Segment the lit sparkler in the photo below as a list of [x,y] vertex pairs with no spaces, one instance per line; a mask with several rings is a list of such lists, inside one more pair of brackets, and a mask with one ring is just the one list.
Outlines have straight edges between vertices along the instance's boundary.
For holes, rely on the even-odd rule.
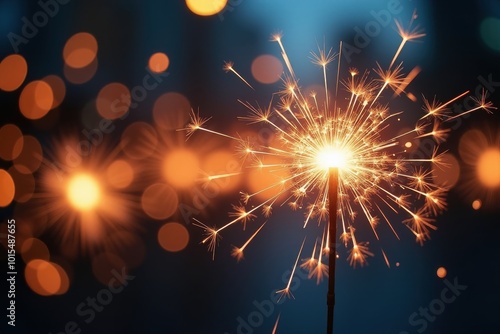
[[[95,154],[84,159],[77,155],[72,156],[73,160],[69,160],[68,148],[77,147],[77,141],[72,138],[63,138],[60,142],[56,142],[51,152],[55,159],[45,159],[42,170],[40,187],[35,196],[38,211],[34,221],[44,218],[48,221],[48,225],[53,228],[65,238],[59,243],[65,255],[75,256],[78,251],[93,254],[103,249],[114,250],[129,242],[124,239],[126,233],[136,229],[131,218],[135,215],[137,198],[133,195],[126,193],[124,188],[128,187],[133,178],[133,172],[128,163],[124,160],[117,159],[119,150],[110,151],[106,149],[98,150]],[[64,165],[53,161],[63,161],[69,163]]]
[[[304,260],[303,265],[318,282],[327,274],[329,279],[328,306],[328,333],[333,332],[335,246],[338,237],[345,246],[350,248],[347,259],[353,267],[366,265],[368,256],[373,256],[366,243],[358,241],[355,234],[365,221],[378,241],[377,226],[386,223],[399,240],[398,229],[388,217],[388,211],[405,216],[401,221],[421,244],[429,237],[430,231],[435,230],[434,217],[446,208],[445,196],[448,189],[433,183],[431,176],[431,167],[441,168],[445,165],[436,145],[446,138],[449,129],[441,129],[442,123],[462,115],[449,115],[445,106],[468,93],[464,93],[443,104],[425,102],[425,114],[411,130],[394,136],[394,128],[402,119],[404,112],[391,110],[382,99],[392,90],[395,96],[404,92],[412,101],[415,97],[404,90],[419,71],[418,67],[413,69],[408,76],[404,76],[402,63],[397,64],[397,59],[406,43],[425,35],[414,29],[405,30],[398,22],[397,27],[402,40],[388,68],[384,71],[380,65],[374,70],[376,77],[372,79],[369,72],[360,73],[355,69],[350,69],[347,79],[341,82],[348,94],[347,99],[340,99],[338,95],[340,64],[339,60],[333,102],[329,97],[327,66],[338,56],[329,51],[320,50],[319,54],[312,54],[314,63],[322,68],[325,93],[325,101],[318,101],[315,94],[307,96],[301,89],[279,34],[272,37],[278,43],[287,71],[283,77],[284,89],[277,93],[280,102],[265,109],[242,102],[251,113],[241,119],[251,124],[260,123],[273,129],[280,141],[267,145],[253,145],[241,138],[214,131],[204,127],[207,120],[194,113],[185,129],[188,137],[200,130],[236,141],[242,155],[250,162],[249,167],[276,173],[287,172],[285,177],[273,184],[253,193],[242,192],[242,205],[234,206],[235,211],[229,214],[233,219],[221,227],[210,228],[197,220],[197,225],[205,230],[206,236],[202,241],[214,255],[221,232],[238,223],[246,224],[260,212],[267,218],[274,207],[288,203],[292,209],[305,209],[304,229],[315,219],[319,226],[329,218],[329,224],[321,230],[320,249],[316,241],[310,258]],[[402,140],[410,136],[415,139],[429,136],[435,138],[436,148],[430,157],[416,159],[410,158]],[[290,283],[304,247],[302,242],[288,285],[277,292],[284,296],[291,296]],[[263,224],[241,248],[234,248],[233,254],[239,261],[243,256],[243,251],[262,228]],[[278,190],[265,200],[255,204],[257,195],[270,189]],[[483,99],[477,101],[477,107],[464,113],[479,109],[492,110],[492,105]],[[253,88],[234,68],[233,63],[227,63],[225,69],[232,72],[247,85]],[[324,253],[329,256],[329,265],[322,263]],[[341,230],[337,237],[337,219]],[[382,251],[385,262],[389,265],[386,254]]]

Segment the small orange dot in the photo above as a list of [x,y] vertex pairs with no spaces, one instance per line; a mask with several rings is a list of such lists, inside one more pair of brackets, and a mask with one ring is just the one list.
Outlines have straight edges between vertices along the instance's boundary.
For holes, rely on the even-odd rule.
[[130,90],[124,85],[120,83],[113,82],[106,85],[107,86],[102,87],[98,94],[96,102],[96,107],[99,114],[104,118],[112,120],[124,116],[129,110],[131,103],[131,99]]
[[447,274],[447,270],[443,267],[441,267],[437,269],[437,276],[440,278],[445,278]]
[[0,77],[0,89],[6,91],[13,91],[20,87],[24,81],[26,77],[28,68],[27,67],[27,63],[25,59],[20,55],[15,54],[5,57],[0,63],[0,73],[3,73]]
[[166,71],[169,66],[170,61],[167,55],[161,52],[159,52],[154,54],[150,57],[148,65],[150,70],[153,72],[158,73]]
[[183,250],[187,245],[189,241],[189,233],[185,226],[179,223],[173,222],[166,224],[162,226],[158,232],[158,241],[162,248],[168,251],[173,252],[177,252]]

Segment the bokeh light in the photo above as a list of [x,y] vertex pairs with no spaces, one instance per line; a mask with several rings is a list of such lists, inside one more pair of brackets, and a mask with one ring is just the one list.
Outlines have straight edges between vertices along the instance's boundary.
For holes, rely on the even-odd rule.
[[129,89],[123,84],[114,82],[115,83],[110,83],[103,87],[98,94],[96,102],[96,107],[100,115],[104,118],[112,120],[119,118],[125,115],[128,111],[131,104],[131,97]]
[[0,169],[0,184],[2,188],[2,190],[0,193],[0,207],[7,207],[11,203],[14,198],[15,194],[15,185],[14,181],[9,173],[3,169]]
[[480,33],[483,40],[487,46],[496,51],[500,51],[500,34],[498,33],[500,30],[500,19],[497,17],[487,17],[481,22],[480,29]]
[[189,115],[191,110],[191,106],[189,100],[182,94],[175,92],[169,92],[160,96],[156,101],[153,108],[153,117],[156,124],[160,127],[167,130],[176,130],[183,127],[189,119]]
[[33,175],[26,169],[22,169],[17,166],[11,166],[8,171],[14,182],[15,186],[15,191],[14,200],[18,203],[24,203],[29,201],[33,196],[35,189],[35,179]]
[[497,208],[498,202],[498,192],[500,188],[500,133],[497,127],[489,123],[484,123],[470,130],[461,136],[459,144],[459,153],[464,163],[463,172],[464,177],[459,185],[459,187],[467,203],[475,202],[472,207],[477,210],[480,208],[489,209]]
[[186,0],[186,4],[189,9],[194,13],[201,16],[210,16],[218,13],[226,6],[227,0]]
[[17,89],[21,86],[24,81],[26,77],[28,68],[27,63],[23,56],[17,54],[13,54],[6,57],[0,62],[0,73],[2,74],[0,77],[0,90],[9,91],[13,91]]
[[61,286],[62,281],[59,269],[52,263],[48,261],[39,259],[35,259],[27,263],[25,270],[25,278],[28,285],[34,292],[40,295],[45,296],[55,295],[60,293],[62,285]]
[[[2,138],[2,145],[0,145],[0,158],[7,161],[15,159],[21,152],[23,147],[24,143],[21,130],[16,125],[12,124],[6,124],[0,128],[0,138]],[[19,143],[18,140],[22,140]]]
[[54,95],[51,86],[45,82],[40,80],[36,80],[31,82],[24,87],[19,98],[19,107],[22,114],[27,118],[32,120],[39,119],[46,115],[52,108],[54,101]]
[[32,260],[39,259],[48,261],[50,258],[50,254],[49,250],[47,246],[44,242],[39,239],[35,238],[26,238],[22,244],[20,253],[25,263],[27,263]]
[[90,175],[86,174],[77,174],[71,178],[68,184],[67,189],[67,195],[70,202],[73,207],[79,210],[84,211],[90,210],[96,207],[100,200],[101,196],[101,190],[99,185],[96,179]]
[[194,184],[199,176],[200,171],[198,158],[192,151],[185,149],[176,149],[168,152],[164,164],[164,174],[167,181],[173,186],[177,188],[187,188]]
[[439,278],[445,278],[447,274],[447,270],[443,267],[439,267],[441,268],[438,268],[436,273]]
[[148,63],[149,69],[153,72],[158,73],[165,72],[169,66],[170,62],[169,58],[166,54],[161,52],[157,52],[150,56]]
[[167,251],[172,252],[177,252],[183,250],[188,245],[189,239],[189,233],[185,226],[179,223],[175,222],[170,222],[165,224],[159,229],[158,234],[158,241],[161,247]]
[[106,174],[108,183],[115,188],[120,189],[128,187],[132,182],[134,178],[134,171],[132,167],[129,163],[124,160],[116,160],[110,164],[107,169]]
[[460,139],[459,144],[459,152],[460,156],[465,163],[471,165],[476,165],[479,153],[489,146],[488,140],[482,131],[476,129],[472,129],[463,134]]
[[480,182],[485,186],[489,188],[497,188],[500,184],[500,149],[496,148],[489,148],[480,153],[477,164],[477,175]]
[[34,136],[27,135],[20,138],[18,138],[14,146],[14,152],[21,151],[13,161],[15,168],[19,171],[23,173],[32,173],[38,170],[43,160],[43,154],[42,147],[40,143]]
[[145,189],[141,198],[141,204],[144,211],[147,215],[154,219],[160,220],[165,219],[174,214],[177,209],[179,203],[177,194],[172,187],[164,183],[156,183]]
[[130,174],[125,169],[129,161],[122,159],[121,149],[117,147],[110,151],[104,143],[100,145],[89,155],[83,156],[78,153],[78,138],[71,136],[53,142],[51,149],[47,154],[51,157],[45,161],[38,178],[36,198],[32,202],[35,209],[33,216],[40,217],[46,216],[45,230],[50,229],[62,235],[57,245],[63,252],[65,258],[72,259],[83,253],[92,255],[96,252],[116,247],[120,240],[112,237],[119,231],[135,230],[135,217],[141,210],[139,203],[140,194],[135,189],[123,188],[132,181],[135,174]]
[[446,153],[442,155],[443,166],[434,165],[432,169],[432,174],[434,182],[438,185],[442,187],[453,187],[457,182],[460,176],[460,166],[458,160],[450,153]]
[[418,149],[420,145],[420,139],[414,137],[416,136],[412,135],[411,129],[412,128],[403,126],[401,129],[399,129],[397,133],[401,136],[400,139],[401,146],[404,147],[405,152],[409,153],[414,151]]
[[280,60],[274,56],[270,55],[261,55],[254,59],[251,66],[251,72],[254,78],[259,82],[265,84],[269,84],[277,82],[281,77],[283,73],[283,66]]
[[97,55],[98,45],[96,40],[94,36],[89,33],[85,32],[81,32],[74,35],[69,38],[66,43],[63,50],[63,56],[65,63],[70,67],[79,69],[87,66],[93,62]]
[[88,66],[81,68],[74,68],[69,66],[65,63],[63,70],[63,74],[67,81],[73,84],[82,84],[87,82],[93,78],[97,71],[98,67],[98,61],[96,57]]
[[477,199],[472,202],[472,206],[474,210],[478,210],[480,209],[482,205],[482,201],[478,199]]
[[66,92],[66,87],[64,82],[63,79],[56,75],[48,75],[42,79],[42,81],[48,84],[51,88],[53,95],[53,103],[51,107],[51,109],[57,108],[62,102],[64,99]]
[[54,294],[59,295],[61,295],[66,293],[69,289],[70,285],[70,280],[68,274],[64,268],[58,264],[51,261],[51,265],[57,270],[60,280],[60,285],[58,291]]

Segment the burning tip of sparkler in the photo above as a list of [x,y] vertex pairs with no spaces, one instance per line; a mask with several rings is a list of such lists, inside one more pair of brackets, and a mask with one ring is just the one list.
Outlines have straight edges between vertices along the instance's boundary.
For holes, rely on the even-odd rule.
[[396,20],[395,22],[397,27],[398,32],[405,42],[420,38],[426,36],[426,34],[422,32],[424,31],[418,26],[412,27],[410,22],[409,27],[405,29],[400,21]]
[[202,129],[202,127],[207,121],[211,119],[211,117],[205,118],[200,117],[199,112],[194,112],[193,108],[192,110],[191,108],[190,121],[186,127],[186,128],[179,129],[176,131],[186,131],[186,136],[189,140],[189,138],[196,130]]
[[324,49],[320,49],[318,54],[311,52],[311,58],[314,64],[316,64],[324,68],[330,63],[337,57],[338,53],[333,52],[330,48],[327,53]]
[[348,153],[344,150],[340,149],[330,146],[325,146],[318,151],[315,157],[318,167],[322,169],[339,168],[346,166],[348,158]]
[[234,68],[234,62],[230,61],[225,61],[223,66],[223,70],[227,73],[227,72],[231,72],[235,75],[248,86],[253,90],[256,90],[237,72]]
[[232,205],[234,212],[230,212],[229,215],[231,217],[235,217],[235,218],[243,223],[243,229],[245,230],[246,226],[246,223],[256,218],[256,215],[249,211],[247,211],[244,205]]
[[233,68],[234,62],[230,61],[225,61],[223,66],[223,70],[226,72],[228,72],[232,70]]
[[328,272],[329,266],[319,261],[318,260],[314,268],[309,272],[308,277],[309,279],[314,278],[316,278],[316,282],[318,286],[321,282],[322,282],[323,278],[328,277]]
[[243,250],[242,248],[239,248],[235,246],[234,245],[231,254],[231,255],[237,259],[237,262],[239,262],[244,259],[244,255]]
[[280,32],[278,32],[271,35],[271,41],[275,41],[277,42],[281,41],[281,39],[283,36],[284,35]]
[[357,68],[351,67],[352,68],[348,68],[350,69],[348,70],[351,76],[353,77],[359,74],[359,72]]
[[220,235],[218,230],[214,227],[212,228],[203,223],[197,219],[193,218],[194,222],[193,225],[197,227],[202,229],[204,232],[205,238],[199,243],[204,244],[208,241],[208,248],[209,252],[212,252],[212,260],[216,259],[215,258],[215,254],[216,248],[220,239],[222,238]]
[[277,294],[279,295],[278,300],[278,302],[282,300],[281,299],[285,297],[291,299],[295,299],[295,298],[292,293],[290,289],[288,287],[280,290],[277,290],[276,293]]

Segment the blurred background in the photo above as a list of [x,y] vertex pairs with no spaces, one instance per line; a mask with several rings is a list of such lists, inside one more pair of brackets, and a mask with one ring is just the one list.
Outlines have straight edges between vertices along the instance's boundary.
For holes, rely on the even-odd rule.
[[[379,0],[298,2],[253,0],[208,1],[54,0],[28,1],[0,0],[0,191],[2,259],[7,274],[10,225],[15,225],[15,329],[4,315],[1,333],[273,333],[325,333],[327,281],[317,284],[300,271],[292,282],[293,298],[276,303],[275,291],[285,287],[305,233],[302,227],[304,213],[277,207],[263,230],[245,252],[245,259],[239,262],[231,256],[231,245],[242,245],[256,228],[224,230],[213,260],[202,241],[203,230],[193,225],[194,217],[210,227],[224,225],[243,188],[251,187],[252,177],[233,176],[208,184],[197,181],[200,173],[236,173],[241,163],[232,141],[198,131],[187,140],[185,130],[191,109],[208,119],[207,128],[264,142],[269,134],[265,129],[245,125],[236,119],[248,113],[239,100],[267,106],[274,93],[283,89],[279,78],[284,66],[278,44],[270,40],[278,32],[303,88],[322,84],[322,70],[311,62],[311,52],[323,47],[338,52],[342,40],[341,78],[354,66],[361,71],[388,66],[401,41],[395,19],[407,27],[411,20],[426,36],[407,43],[400,56],[406,73],[417,67],[420,71],[403,95],[388,101],[392,111],[403,110],[409,127],[423,115],[424,99],[446,102],[467,91],[462,97],[448,106],[453,113],[470,110],[483,94],[496,106],[500,106],[500,1],[474,1],[464,7],[436,1]],[[454,121],[447,141],[440,146],[450,167],[446,172],[434,171],[434,180],[454,185],[447,196],[448,210],[436,218],[437,229],[422,247],[406,229],[398,241],[390,231],[383,231],[379,242],[367,230],[362,239],[371,242],[375,255],[363,269],[349,266],[346,249],[340,247],[336,279],[335,333],[366,333],[500,333],[500,253],[498,249],[500,213],[500,114],[478,110]],[[253,89],[223,67],[228,60]],[[429,150],[423,140],[412,144],[416,154]],[[330,78],[335,78],[336,60],[329,68]],[[2,300],[2,309],[9,307],[10,297]],[[385,249],[388,265],[379,249]]]

